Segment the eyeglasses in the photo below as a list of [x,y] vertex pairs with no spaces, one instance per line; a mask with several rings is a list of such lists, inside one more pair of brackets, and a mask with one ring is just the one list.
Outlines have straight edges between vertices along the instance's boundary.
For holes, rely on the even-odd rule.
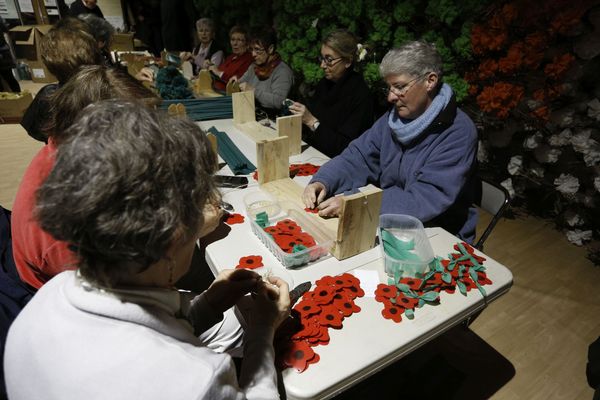
[[338,63],[336,62],[340,60],[344,57],[331,58],[333,57],[327,56],[324,57],[320,55],[318,57],[319,64],[324,63],[325,63],[326,66],[331,67]]
[[415,78],[404,84],[399,86],[394,85],[387,87],[382,88],[383,94],[387,97],[390,92],[397,96],[402,96],[406,95],[412,86],[418,81],[426,77],[429,73],[429,72]]
[[257,54],[258,55],[265,53],[265,49],[263,48],[253,47],[251,50],[252,52]]

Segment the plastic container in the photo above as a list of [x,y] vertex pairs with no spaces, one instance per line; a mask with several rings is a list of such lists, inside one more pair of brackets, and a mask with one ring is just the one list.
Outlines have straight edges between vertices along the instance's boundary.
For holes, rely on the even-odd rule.
[[403,277],[422,278],[429,270],[429,264],[434,260],[434,253],[421,221],[414,217],[408,215],[392,214],[384,214],[380,216],[379,232],[380,246],[384,263],[384,269],[388,276],[396,283]]
[[286,268],[294,268],[316,260],[328,254],[333,244],[333,240],[326,235],[317,225],[313,223],[304,215],[304,211],[300,211],[292,209],[288,209],[274,216],[269,213],[269,221],[268,226],[274,225],[278,222],[285,219],[290,219],[296,222],[301,228],[303,232],[306,232],[312,236],[316,243],[315,245],[294,253],[288,253],[282,250],[280,246],[275,242],[270,234],[266,232],[258,225],[253,217],[251,221],[251,229]]

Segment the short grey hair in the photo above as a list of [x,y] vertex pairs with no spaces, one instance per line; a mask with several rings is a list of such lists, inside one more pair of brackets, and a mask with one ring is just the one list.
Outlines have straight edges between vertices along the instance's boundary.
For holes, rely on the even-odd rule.
[[435,72],[438,76],[438,81],[441,82],[443,74],[443,65],[441,57],[434,44],[423,41],[411,41],[398,48],[392,49],[384,56],[379,67],[382,78],[392,75],[406,74],[414,78],[418,77],[430,72]]
[[190,240],[203,223],[203,209],[206,203],[216,201],[218,194],[212,176],[216,163],[216,157],[204,132],[190,120],[174,118],[136,102],[117,100],[107,100],[90,105],[84,109],[69,130],[68,139],[59,146],[54,167],[37,193],[36,215],[42,228],[59,240],[67,242],[78,257],[80,273],[88,279],[105,286],[113,286],[123,279],[143,271],[166,256],[168,249],[178,235]]
[[78,18],[87,23],[90,28],[90,33],[93,35],[97,42],[103,42],[105,47],[109,45],[115,32],[115,28],[106,20],[95,15],[90,13],[80,14]]
[[200,27],[204,26],[208,28],[214,33],[215,33],[215,25],[213,20],[209,18],[201,18],[196,21],[196,30],[200,30]]

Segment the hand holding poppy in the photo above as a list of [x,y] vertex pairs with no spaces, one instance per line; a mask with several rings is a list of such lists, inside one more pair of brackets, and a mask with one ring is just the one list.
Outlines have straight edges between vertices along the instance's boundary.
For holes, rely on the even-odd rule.
[[305,206],[310,209],[314,208],[322,202],[326,198],[327,194],[327,190],[324,184],[320,182],[313,182],[306,186],[303,192],[302,196],[302,200]]
[[203,223],[199,233],[197,237],[201,238],[207,235],[215,230],[218,226],[223,216],[223,212],[221,208],[216,205],[209,203],[207,203],[204,208],[203,213]]
[[319,216],[324,217],[336,217],[340,215],[341,208],[342,204],[342,196],[334,196],[322,202],[318,206],[319,212]]
[[267,282],[261,281],[258,287],[258,290],[254,300],[254,307],[250,321],[250,325],[257,326],[271,326],[276,329],[290,314],[290,301],[288,284],[283,280],[277,277],[269,277]]
[[239,269],[235,270],[224,270],[217,276],[215,280],[205,292],[205,298],[215,311],[219,312],[223,312],[230,308],[238,302],[241,297],[252,291],[256,291],[263,279],[260,275],[250,270],[244,269]]
[[312,127],[317,120],[312,113],[308,110],[304,104],[298,102],[294,102],[293,104],[289,106],[289,111],[296,115],[301,115],[302,119],[302,123],[310,127]]

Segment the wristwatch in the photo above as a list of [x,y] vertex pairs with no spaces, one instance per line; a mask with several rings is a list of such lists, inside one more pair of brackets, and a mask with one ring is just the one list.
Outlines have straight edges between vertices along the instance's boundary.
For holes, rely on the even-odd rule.
[[312,124],[311,129],[314,132],[318,128],[320,124],[319,120],[317,120]]

